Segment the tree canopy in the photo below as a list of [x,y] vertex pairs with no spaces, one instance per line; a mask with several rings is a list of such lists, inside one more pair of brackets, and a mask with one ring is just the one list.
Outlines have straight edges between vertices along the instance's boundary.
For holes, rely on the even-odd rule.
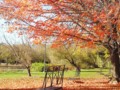
[[[82,46],[90,46],[90,47],[97,43],[98,44],[111,45],[109,46],[114,47],[114,44],[118,42],[120,24],[119,15],[120,5],[119,0],[5,0],[0,3],[0,13],[2,17],[10,21],[11,21],[10,27],[8,31],[9,32],[11,32],[15,30],[19,30],[18,32],[20,35],[24,33],[27,33],[30,37],[31,38],[35,38],[34,42],[37,43],[46,39],[50,39],[50,37],[55,38],[51,41],[55,41],[57,43],[61,43],[59,42],[66,43],[74,43],[84,42]],[[53,44],[53,46],[57,45],[58,44]]]

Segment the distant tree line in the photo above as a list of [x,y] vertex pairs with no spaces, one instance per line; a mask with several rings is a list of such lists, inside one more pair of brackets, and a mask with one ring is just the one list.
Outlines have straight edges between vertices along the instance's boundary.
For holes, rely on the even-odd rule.
[[[85,48],[83,49],[75,45],[68,46],[64,46],[66,45],[56,48],[49,48],[52,46],[48,45],[45,53],[44,47],[45,49],[44,45],[33,45],[33,46],[26,44],[16,44],[10,45],[1,43],[0,46],[0,63],[5,63],[6,65],[11,64],[20,64],[24,66],[27,70],[28,71],[28,75],[31,76],[31,69],[32,63],[42,63],[57,64],[65,64],[68,69],[76,69],[76,75],[79,75],[80,73],[80,69],[83,68],[97,68],[102,67],[103,62],[109,57],[109,53],[108,52],[105,48],[101,47],[100,48],[98,47],[95,49],[89,48]],[[109,64],[105,64],[104,67],[105,68],[109,67],[107,65]]]

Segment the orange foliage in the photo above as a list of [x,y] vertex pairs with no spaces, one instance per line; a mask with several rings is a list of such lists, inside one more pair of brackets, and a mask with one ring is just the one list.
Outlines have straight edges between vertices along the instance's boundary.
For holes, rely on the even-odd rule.
[[[63,42],[61,43],[67,42],[72,43],[74,39],[74,41],[83,42],[87,43],[86,46],[94,46],[97,42],[103,44],[105,39],[106,40],[107,40],[106,36],[110,36],[112,39],[116,40],[119,38],[118,34],[114,34],[115,35],[112,34],[114,29],[113,25],[117,27],[116,31],[118,33],[120,32],[120,28],[119,21],[120,23],[119,14],[119,10],[120,4],[116,1],[110,3],[105,0],[99,1],[101,0],[4,0],[0,5],[1,6],[0,11],[1,16],[6,19],[8,20],[12,20],[16,22],[22,27],[24,25],[28,26],[27,30],[25,30],[29,33],[27,33],[31,38],[35,38],[34,43],[36,44],[40,43],[38,42],[40,41],[35,39],[41,37],[43,41],[47,37],[50,41],[52,36],[55,39],[52,41]],[[10,28],[8,32],[10,32],[15,31]],[[55,46],[57,45],[53,45],[53,47]]]
[[37,38],[33,40],[33,43],[36,44],[40,44],[40,42],[41,42],[39,38]]

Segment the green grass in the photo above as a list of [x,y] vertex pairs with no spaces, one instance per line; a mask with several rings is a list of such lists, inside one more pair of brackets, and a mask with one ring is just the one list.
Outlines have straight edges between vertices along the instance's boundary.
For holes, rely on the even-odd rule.
[[[0,74],[0,78],[17,78],[24,77],[28,77],[27,71],[25,70],[21,71],[6,71],[2,72],[1,70]],[[101,78],[104,76],[99,73],[100,69],[82,69],[80,74],[80,78]],[[77,77],[75,75],[75,71],[65,71],[64,76],[65,77],[70,78],[73,77]],[[35,77],[44,77],[44,74],[46,73],[42,72],[32,72],[32,76]],[[108,73],[108,71],[109,70],[105,69],[101,71],[104,73]]]
[[[15,78],[28,77],[28,74],[26,70],[24,71],[12,71],[0,72],[0,78]],[[44,72],[31,72],[32,76],[43,77],[44,77]]]
[[[100,69],[82,69],[79,77],[82,78],[101,78],[105,76],[103,75],[102,75],[98,72],[100,72]],[[75,71],[67,71],[69,72],[65,72],[65,77],[75,77]],[[107,74],[108,73],[108,69],[104,69],[103,68],[102,73]]]

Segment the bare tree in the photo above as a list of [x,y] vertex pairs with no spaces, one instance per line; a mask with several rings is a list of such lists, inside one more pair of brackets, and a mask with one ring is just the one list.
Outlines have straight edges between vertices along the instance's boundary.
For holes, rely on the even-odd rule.
[[11,44],[7,39],[5,35],[4,37],[6,41],[9,46],[9,49],[12,51],[10,52],[14,54],[14,57],[16,57],[16,61],[20,63],[27,69],[29,77],[30,75],[31,77],[31,72],[30,67],[31,69],[32,54],[33,51],[31,47],[29,41],[28,43],[27,38],[24,42],[24,40],[22,40],[22,44],[18,44],[14,45],[16,44]]

